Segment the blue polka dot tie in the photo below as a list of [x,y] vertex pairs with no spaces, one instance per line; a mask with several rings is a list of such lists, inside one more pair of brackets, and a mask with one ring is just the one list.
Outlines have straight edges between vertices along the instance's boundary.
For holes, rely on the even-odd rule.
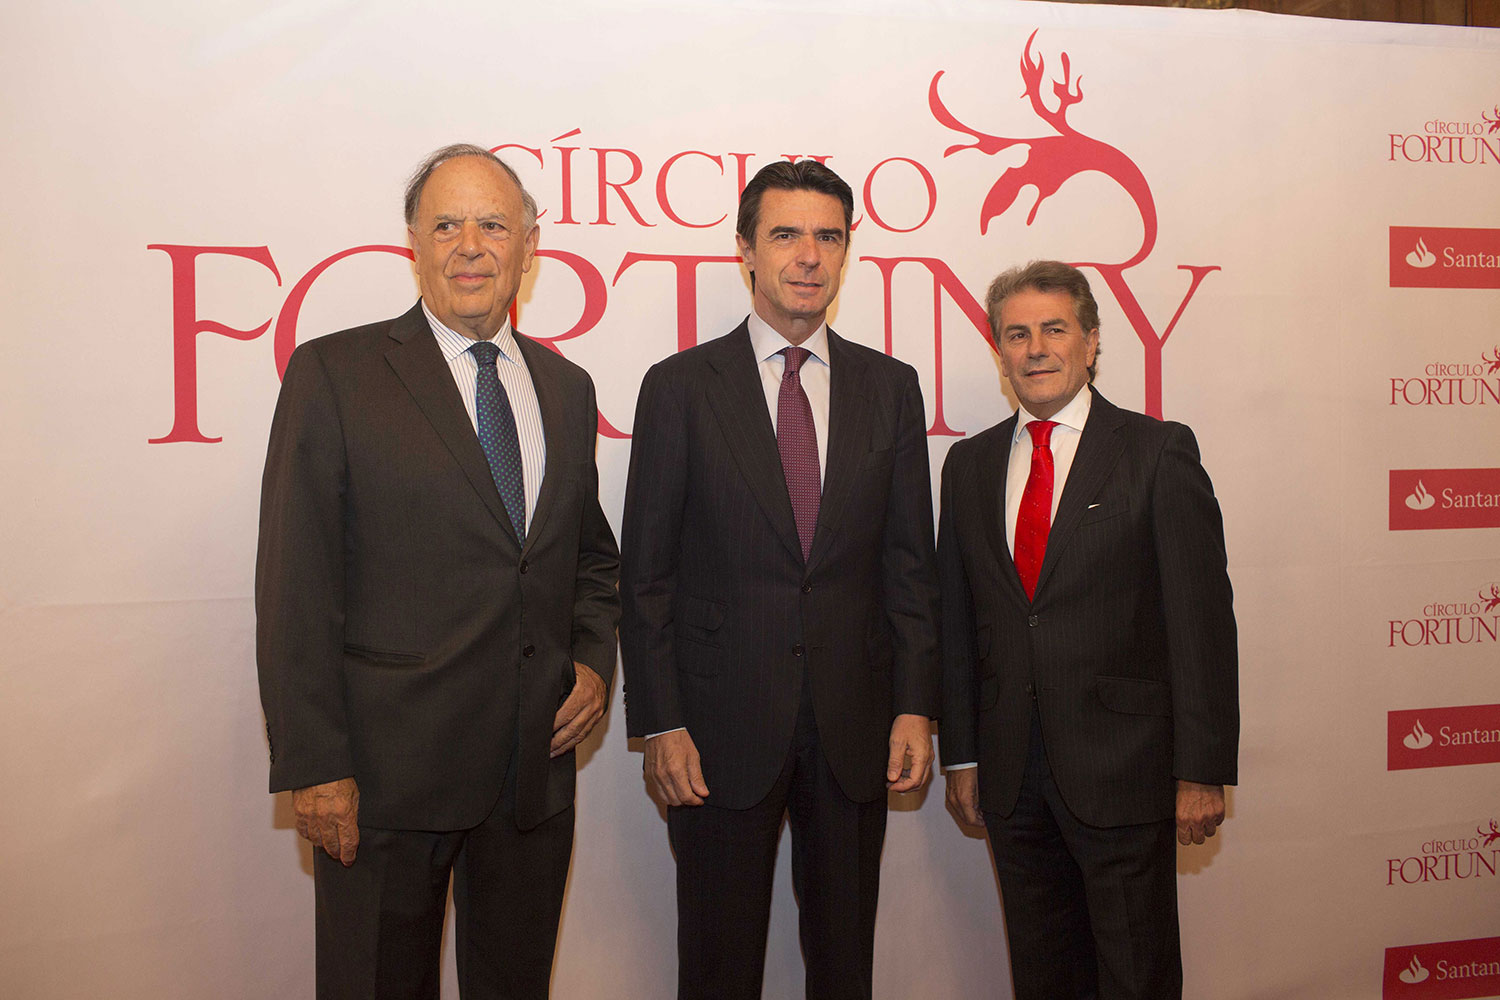
[[1026,428],[1032,440],[1033,446],[1029,476],[1023,491],[1014,540],[1014,560],[1028,599],[1033,598],[1048,539],[1054,486],[1054,466],[1049,437],[1056,423],[1052,421],[1031,421]]
[[788,347],[780,352],[784,357],[784,371],[778,394],[777,433],[778,447],[805,562],[809,558],[820,504],[821,489],[817,437],[810,403],[800,380],[800,369],[812,352],[800,347]]
[[474,344],[470,350],[477,362],[476,401],[478,436],[499,493],[518,538],[525,541],[525,494],[522,462],[516,425],[507,394],[499,380],[496,361],[501,349],[495,344],[485,341]]

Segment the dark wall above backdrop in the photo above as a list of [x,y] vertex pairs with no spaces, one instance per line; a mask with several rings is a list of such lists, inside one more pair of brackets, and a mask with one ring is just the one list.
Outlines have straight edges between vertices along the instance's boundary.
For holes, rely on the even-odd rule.
[[[1500,0],[1130,0],[1131,5],[1212,9],[1246,9],[1273,13],[1343,19],[1483,27],[1500,27]],[[1111,0],[1065,0],[1083,3],[1113,2]]]

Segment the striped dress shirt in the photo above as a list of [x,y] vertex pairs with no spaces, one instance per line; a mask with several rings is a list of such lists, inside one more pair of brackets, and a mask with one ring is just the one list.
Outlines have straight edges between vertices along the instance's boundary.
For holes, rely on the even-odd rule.
[[[519,351],[508,317],[491,341],[501,350],[496,364],[499,380],[509,400],[515,422],[522,459],[527,531],[531,523],[545,470],[546,453],[544,431],[538,400],[529,370]],[[435,317],[423,300],[422,308],[445,361],[450,369],[472,425],[477,433],[476,381],[478,364],[471,350],[476,341],[450,329]]]

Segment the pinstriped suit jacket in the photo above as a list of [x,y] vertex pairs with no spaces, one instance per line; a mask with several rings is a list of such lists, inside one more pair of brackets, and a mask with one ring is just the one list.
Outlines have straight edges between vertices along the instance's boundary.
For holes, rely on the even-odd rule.
[[628,735],[640,736],[686,726],[700,753],[713,804],[743,809],[764,798],[781,769],[791,742],[805,671],[810,671],[814,710],[825,756],[846,795],[861,802],[883,797],[890,725],[897,713],[935,715],[939,707],[938,600],[924,411],[916,374],[910,366],[830,334],[830,413],[824,490],[810,558],[804,563],[775,439],[746,324],[730,334],[668,358],[650,369],[642,384],[636,415],[622,534],[622,646]]
[[1238,736],[1237,643],[1220,510],[1189,428],[1116,408],[1096,392],[1046,547],[1034,599],[1028,602],[1008,549],[1004,517],[1007,467],[1016,416],[950,449],[943,472],[939,553],[944,607],[944,707],[939,745],[944,764],[978,760],[981,809],[1007,816],[1016,804],[1024,768],[1034,692],[1048,758],[1059,791],[1078,818],[1095,826],[1115,826],[1170,818],[1175,812],[1175,779],[1235,784]]
[[366,826],[440,831],[474,827],[492,810],[513,752],[517,754],[517,825],[532,827],[573,803],[575,754],[548,758],[554,714],[575,681],[574,660],[588,665],[609,685],[615,661],[617,546],[597,499],[595,395],[586,371],[517,333],[539,400],[547,449],[546,470],[524,545],[516,537],[454,380],[418,304],[400,317],[312,340],[296,349],[289,362],[273,420],[263,483],[256,583],[258,669],[271,751],[270,790],[294,789],[353,775],[361,792],[359,821]]

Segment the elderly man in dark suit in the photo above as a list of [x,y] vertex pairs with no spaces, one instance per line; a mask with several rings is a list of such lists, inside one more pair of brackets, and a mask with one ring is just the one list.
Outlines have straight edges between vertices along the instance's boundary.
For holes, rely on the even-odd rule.
[[597,500],[595,392],[586,372],[512,330],[508,313],[537,246],[536,206],[510,168],[479,146],[451,146],[433,153],[408,186],[405,211],[422,299],[403,316],[318,339],[297,348],[289,362],[274,417],[263,484],[257,580],[258,664],[271,753],[271,790],[291,789],[298,830],[315,845],[318,997],[436,998],[443,915],[452,871],[460,987],[464,997],[546,997],[573,834],[574,749],[604,713],[616,655],[617,548]]
[[1098,350],[1098,311],[1084,275],[1068,265],[1043,260],[996,277],[986,304],[1003,371],[1021,404],[1016,415],[950,450],[943,474],[939,551],[944,603],[944,706],[941,745],[950,805],[964,822],[986,825],[1000,878],[1016,995],[1020,999],[1181,997],[1174,841],[1202,843],[1225,818],[1223,785],[1235,783],[1238,730],[1236,633],[1220,512],[1189,428],[1118,409],[1091,387]]
[[622,537],[623,650],[629,735],[646,738],[644,766],[649,784],[665,803],[677,865],[679,996],[725,999],[760,997],[775,853],[783,814],[789,814],[809,999],[870,997],[874,926],[887,790],[909,791],[926,782],[932,757],[929,719],[938,710],[937,589],[924,411],[916,374],[909,366],[838,337],[824,323],[846,260],[853,193],[834,172],[813,161],[768,164],[744,189],[737,220],[738,246],[752,279],[752,313],[732,333],[656,364],[643,381],[636,415]]

